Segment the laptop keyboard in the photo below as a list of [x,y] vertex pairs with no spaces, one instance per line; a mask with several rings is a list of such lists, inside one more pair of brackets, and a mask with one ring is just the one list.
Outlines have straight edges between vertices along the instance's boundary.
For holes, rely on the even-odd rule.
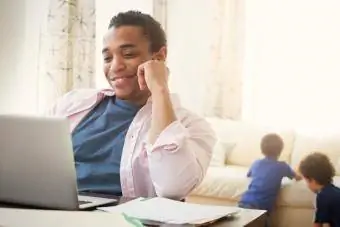
[[78,201],[79,205],[81,205],[91,203],[90,201]]

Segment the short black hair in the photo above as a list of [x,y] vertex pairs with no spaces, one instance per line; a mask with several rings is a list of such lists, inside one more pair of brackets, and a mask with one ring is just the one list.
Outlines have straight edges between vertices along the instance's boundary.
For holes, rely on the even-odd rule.
[[142,28],[144,33],[149,40],[150,44],[150,52],[159,52],[160,48],[167,45],[166,35],[160,23],[148,14],[143,13],[139,11],[129,10],[131,11],[123,12],[119,13],[112,18],[109,24],[108,29],[113,28],[111,27],[117,28],[121,26],[138,26]]
[[275,158],[279,157],[284,146],[283,140],[282,139],[279,135],[274,133],[271,133],[264,136],[261,141],[261,150],[263,154],[267,157],[275,157]]
[[323,186],[329,184],[333,182],[333,178],[335,175],[335,169],[327,155],[324,154],[319,152],[315,152],[311,154],[306,156],[300,163],[299,168],[300,173],[307,179],[313,179],[319,184]]

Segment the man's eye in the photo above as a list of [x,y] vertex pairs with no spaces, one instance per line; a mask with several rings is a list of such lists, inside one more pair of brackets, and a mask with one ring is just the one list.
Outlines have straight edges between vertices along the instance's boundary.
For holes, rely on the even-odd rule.
[[104,57],[104,61],[106,62],[110,62],[112,59],[112,57]]
[[125,53],[123,54],[124,58],[133,58],[137,55],[134,53]]

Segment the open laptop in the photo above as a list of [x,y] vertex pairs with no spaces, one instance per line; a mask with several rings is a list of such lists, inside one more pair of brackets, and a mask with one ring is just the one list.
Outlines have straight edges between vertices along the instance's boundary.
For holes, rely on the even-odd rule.
[[116,199],[110,199],[78,195],[75,166],[68,120],[65,118],[10,115],[0,115],[0,202],[17,204],[45,208],[67,210],[80,210],[108,204],[116,202]]

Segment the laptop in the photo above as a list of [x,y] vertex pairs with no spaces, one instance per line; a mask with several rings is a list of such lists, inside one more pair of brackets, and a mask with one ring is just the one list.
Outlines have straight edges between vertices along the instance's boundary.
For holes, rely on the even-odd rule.
[[73,153],[71,136],[69,130],[69,123],[66,118],[11,115],[0,115],[0,203],[6,203],[31,206],[41,208],[46,208],[62,210],[80,210],[92,208],[117,202],[117,200],[90,196],[86,196],[78,195],[76,172]]

